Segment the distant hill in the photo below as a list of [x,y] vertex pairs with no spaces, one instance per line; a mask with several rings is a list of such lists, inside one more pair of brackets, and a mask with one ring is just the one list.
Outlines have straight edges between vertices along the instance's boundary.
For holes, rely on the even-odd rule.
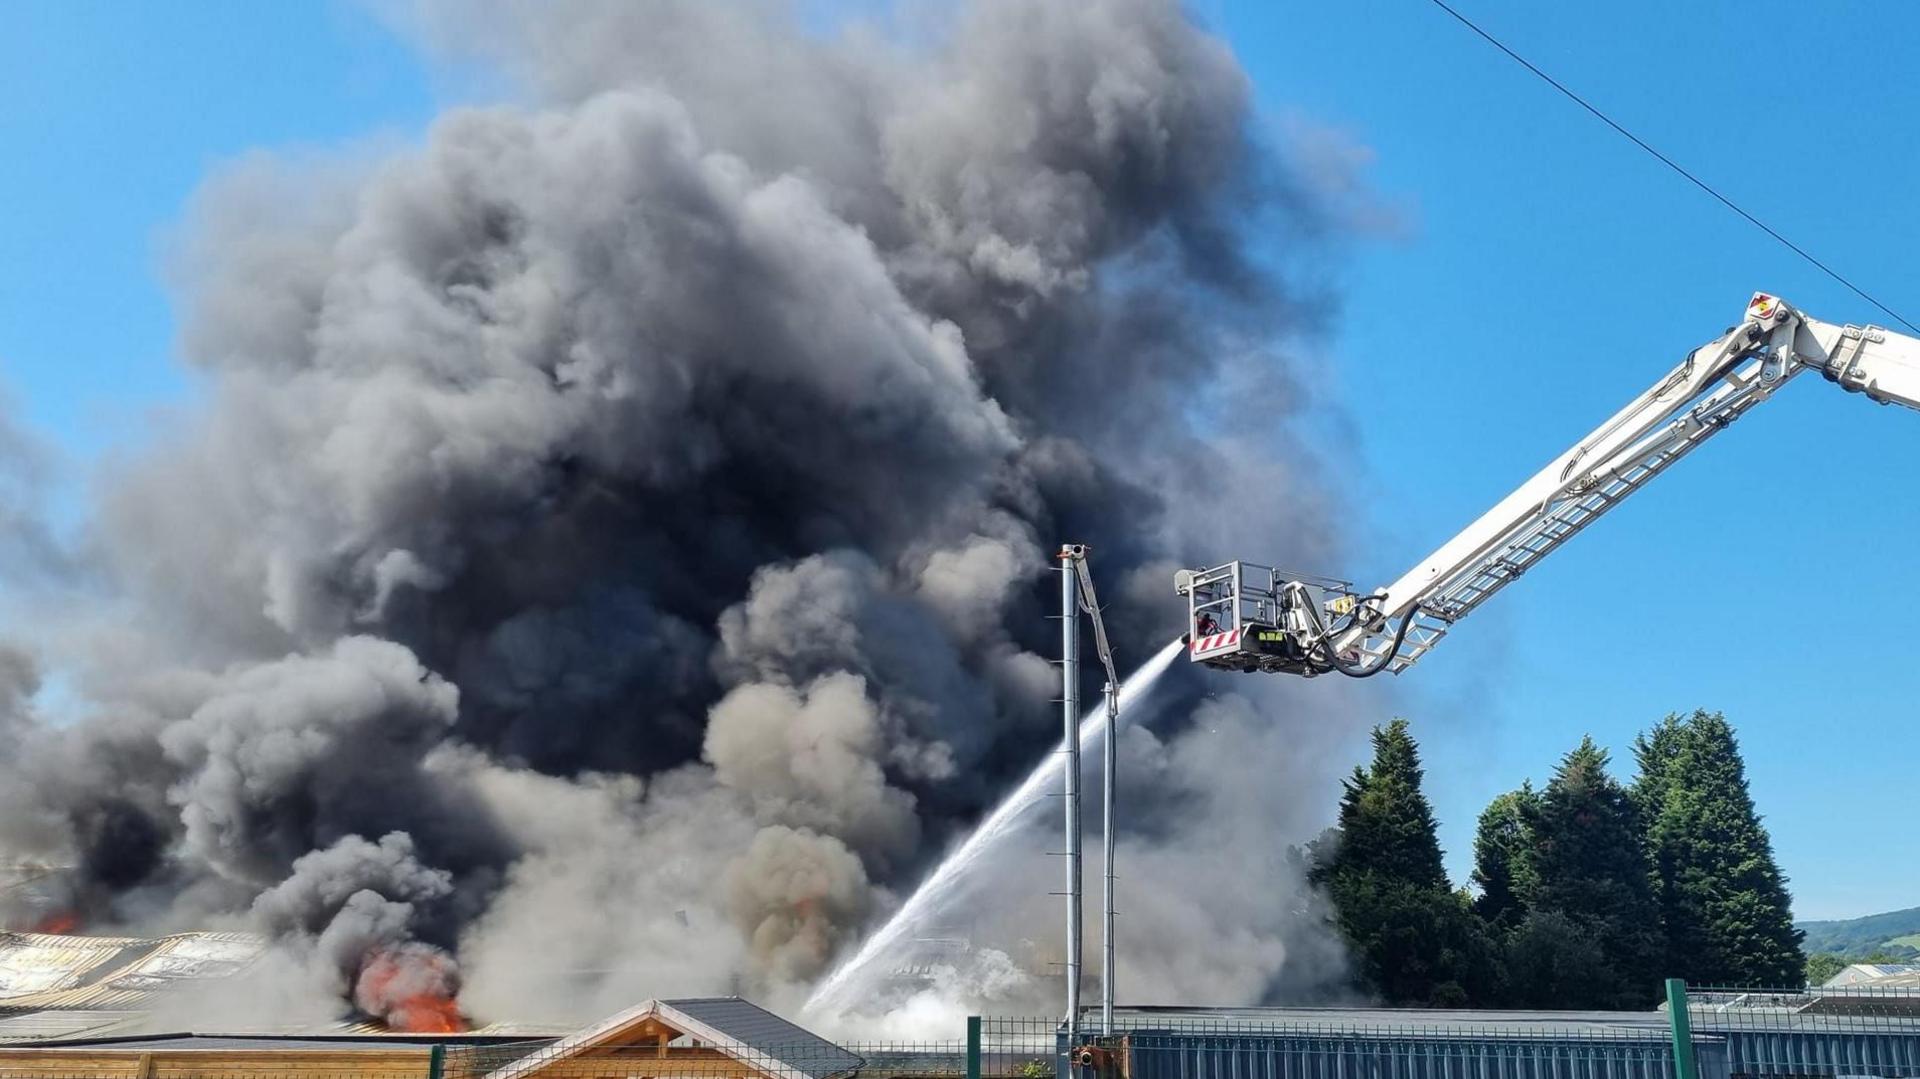
[[1870,954],[1882,951],[1899,951],[1920,946],[1920,906],[1902,910],[1843,920],[1797,922],[1796,926],[1806,933],[1804,949],[1807,954],[1832,953],[1845,956]]

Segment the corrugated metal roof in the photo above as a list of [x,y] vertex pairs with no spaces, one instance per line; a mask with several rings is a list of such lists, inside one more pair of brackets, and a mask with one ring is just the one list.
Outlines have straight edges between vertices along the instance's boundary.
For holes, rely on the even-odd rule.
[[149,953],[135,959],[124,968],[111,973],[111,983],[120,988],[161,989],[182,981],[226,977],[240,972],[256,960],[265,948],[265,940],[248,934],[197,932],[160,938]]
[[89,973],[120,958],[132,946],[151,946],[151,942],[125,937],[96,937],[26,933],[0,933],[0,1001],[23,995],[68,988],[82,983]]
[[266,947],[266,939],[249,934],[226,932],[189,932],[156,938],[0,933],[0,1009],[16,1013],[28,1011],[139,1011],[151,1006],[153,995],[187,982],[227,977],[240,972],[256,960]]
[[151,991],[137,988],[122,988],[110,983],[21,995],[0,1001],[0,1005],[11,1011],[80,1010],[97,1009],[138,1010],[150,1001]]
[[[266,940],[249,934],[196,931],[157,938],[113,937],[10,933],[0,935],[0,1003],[18,1008],[22,999],[81,988],[156,989],[184,980],[224,977],[247,967],[263,952]],[[65,1006],[87,1006],[82,1001]]]
[[45,1011],[10,1015],[0,1014],[0,1043],[72,1038],[87,1035],[105,1034],[126,1024],[138,1017],[133,1013],[118,1011],[75,1011]]

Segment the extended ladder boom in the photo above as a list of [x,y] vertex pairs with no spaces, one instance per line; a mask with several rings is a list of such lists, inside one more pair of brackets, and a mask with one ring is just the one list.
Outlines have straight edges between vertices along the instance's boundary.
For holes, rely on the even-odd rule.
[[1674,370],[1389,586],[1363,598],[1342,582],[1300,577],[1241,562],[1205,571],[1182,571],[1175,587],[1189,597],[1192,659],[1226,669],[1282,671],[1311,675],[1335,669],[1354,676],[1403,670],[1422,656],[1458,621],[1577,533],[1804,370],[1816,371],[1843,388],[1882,402],[1920,408],[1920,340],[1876,328],[1819,322],[1766,293],[1754,295],[1742,323],[1688,355]]

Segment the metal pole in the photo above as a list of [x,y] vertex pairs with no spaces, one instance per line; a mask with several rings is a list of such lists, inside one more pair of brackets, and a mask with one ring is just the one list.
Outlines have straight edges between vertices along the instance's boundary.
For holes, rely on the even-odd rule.
[[1674,1050],[1676,1079],[1698,1079],[1698,1068],[1692,1035],[1688,1000],[1685,981],[1678,979],[1667,979],[1665,985]]
[[1105,687],[1106,720],[1103,771],[1103,830],[1104,902],[1102,932],[1103,956],[1102,1035],[1113,1035],[1113,1015],[1115,996],[1115,793],[1117,762],[1118,687],[1109,681]]
[[1065,544],[1060,552],[1062,589],[1062,649],[1065,824],[1067,879],[1066,1025],[1069,1038],[1077,1035],[1080,1009],[1082,930],[1082,871],[1080,805],[1080,747],[1078,713],[1078,587],[1075,562],[1083,555],[1079,547]]

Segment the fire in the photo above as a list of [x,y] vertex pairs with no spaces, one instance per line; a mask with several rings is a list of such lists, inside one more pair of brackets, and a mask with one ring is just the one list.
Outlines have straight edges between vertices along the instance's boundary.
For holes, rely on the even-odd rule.
[[51,912],[31,927],[30,932],[43,934],[64,935],[76,932],[81,926],[81,919],[77,913],[70,911]]
[[429,945],[409,942],[378,951],[365,962],[355,983],[354,1002],[363,1011],[381,1019],[393,1030],[411,1033],[456,1033],[468,1028],[455,1000],[460,984],[459,972],[451,956]]
[[456,1033],[466,1030],[466,1025],[455,1001],[445,997],[420,996],[401,1001],[396,1010],[388,1014],[388,1022],[393,1029],[410,1033]]

